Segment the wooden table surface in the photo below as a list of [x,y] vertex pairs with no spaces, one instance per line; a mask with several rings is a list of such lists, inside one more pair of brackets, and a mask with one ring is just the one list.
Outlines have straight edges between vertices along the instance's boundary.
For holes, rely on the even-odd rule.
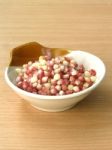
[[[72,150],[112,150],[112,0],[54,0],[18,0],[20,1],[12,0],[0,0],[0,150]],[[106,77],[100,86],[92,93],[75,107],[67,111],[58,113],[49,113],[40,111],[35,109],[26,103],[9,88],[5,82],[4,77],[4,70],[8,63],[9,53],[12,48],[29,41],[37,41],[46,46],[51,47],[56,47],[85,50],[98,56],[103,60],[106,65],[107,69]]]

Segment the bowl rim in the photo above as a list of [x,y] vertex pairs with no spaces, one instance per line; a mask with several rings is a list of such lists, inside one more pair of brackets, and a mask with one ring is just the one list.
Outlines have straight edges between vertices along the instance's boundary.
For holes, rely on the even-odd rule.
[[39,99],[43,100],[47,99],[45,100],[60,100],[67,99],[79,96],[90,92],[98,86],[103,79],[105,75],[106,71],[106,67],[102,60],[100,58],[93,54],[85,51],[79,50],[74,50],[71,52],[80,52],[85,54],[90,55],[93,57],[94,57],[98,60],[99,60],[103,67],[104,71],[103,70],[104,74],[102,74],[101,78],[90,87],[84,90],[79,92],[66,95],[52,96],[45,95],[41,95],[33,93],[28,92],[23,90],[19,88],[11,82],[9,78],[8,77],[8,71],[9,67],[6,67],[5,72],[5,79],[8,85],[15,91],[23,95],[30,97]]

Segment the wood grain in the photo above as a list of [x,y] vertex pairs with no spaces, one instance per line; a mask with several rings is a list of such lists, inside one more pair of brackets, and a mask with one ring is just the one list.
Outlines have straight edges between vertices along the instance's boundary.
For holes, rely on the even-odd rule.
[[[62,1],[58,0],[54,1],[50,0],[20,0],[18,1],[10,0],[0,1],[0,150],[58,150],[112,150],[112,76],[112,0],[79,0],[75,1],[71,0],[64,0]],[[105,79],[99,87],[89,96],[72,109],[64,112],[56,113],[49,113],[40,111],[33,108],[14,93],[6,84],[4,80],[4,70],[8,63],[10,50],[14,47],[30,41],[36,41],[48,47],[56,47],[85,50],[98,56],[103,60],[107,67],[107,71]]]

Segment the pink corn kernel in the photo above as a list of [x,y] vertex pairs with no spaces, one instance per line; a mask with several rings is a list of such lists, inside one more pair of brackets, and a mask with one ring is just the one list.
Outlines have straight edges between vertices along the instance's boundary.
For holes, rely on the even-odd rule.
[[90,73],[92,76],[96,76],[96,72],[93,68],[92,70],[91,68]]
[[68,85],[62,85],[61,87],[63,91],[66,91],[68,89],[67,86]]
[[25,91],[26,90],[28,86],[28,82],[24,81],[23,80],[22,87]]
[[17,87],[22,88],[22,81],[18,82],[17,83]]

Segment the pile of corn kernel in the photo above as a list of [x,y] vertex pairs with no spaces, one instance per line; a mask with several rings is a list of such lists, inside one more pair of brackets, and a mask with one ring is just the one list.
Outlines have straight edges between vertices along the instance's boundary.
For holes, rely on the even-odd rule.
[[73,58],[65,57],[59,57],[51,58],[47,56],[40,56],[38,61],[32,62],[31,61],[26,64],[23,65],[22,68],[16,68],[17,75],[16,82],[17,87],[26,91],[29,92],[42,95],[48,95],[50,96],[55,95],[53,96],[62,95],[66,95],[79,92],[83,90],[88,88],[94,84],[96,80],[96,72],[94,69],[86,70],[83,64],[78,64]]

